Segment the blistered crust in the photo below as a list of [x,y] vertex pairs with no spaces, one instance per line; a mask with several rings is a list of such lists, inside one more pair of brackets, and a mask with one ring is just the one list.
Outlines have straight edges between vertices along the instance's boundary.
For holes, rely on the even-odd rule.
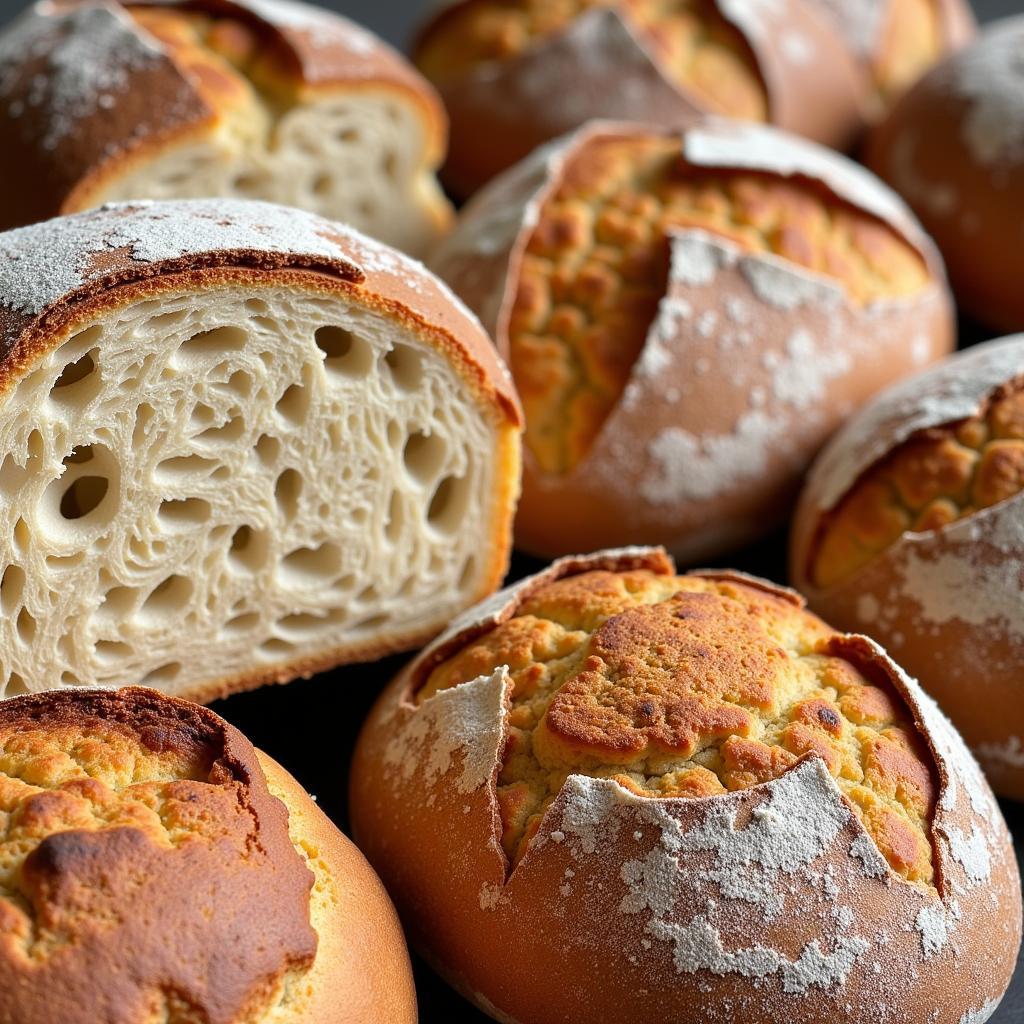
[[[287,810],[270,795],[254,750],[241,735],[209,711],[141,689],[110,693],[86,692],[21,698],[0,705],[0,796],[8,829],[0,850],[3,878],[0,912],[5,920],[0,955],[4,1016],[19,1021],[149,1020],[163,1012],[190,1012],[218,1024],[266,1019],[313,965],[318,938],[310,923],[311,874],[289,841]],[[195,898],[182,902],[183,890]]]
[[[416,940],[454,983],[495,1018],[553,1022],[599,1015],[610,1022],[683,1016],[697,1001],[709,1021],[819,1021],[838,1002],[857,1024],[928,1018],[949,1024],[998,1001],[1010,977],[1019,939],[1017,913],[1019,886],[1007,833],[991,795],[962,743],[935,708],[880,650],[864,638],[833,636],[827,652],[890,687],[907,709],[935,767],[939,787],[932,828],[937,889],[930,891],[897,878],[854,814],[819,756],[809,755],[772,781],[723,796],[651,799],[611,779],[569,774],[512,875],[500,841],[499,773],[514,711],[512,672],[507,666],[413,703],[425,667],[415,662],[396,679],[373,713],[358,746],[353,775],[353,817],[360,841],[393,893]],[[480,616],[485,622],[510,621],[509,610],[538,600],[535,580]],[[544,575],[548,583],[590,571],[609,571],[603,555]],[[614,573],[643,573],[643,553]],[[767,593],[761,600],[782,602],[796,614],[791,595]],[[661,564],[647,575],[664,583],[673,570]]]
[[[417,60],[442,93],[453,123],[452,147],[444,173],[452,189],[466,196],[542,144],[597,117],[642,120],[669,125],[687,123],[703,113],[723,113],[763,120],[840,147],[850,142],[860,120],[860,94],[855,60],[830,23],[798,0],[755,7],[735,3],[681,4],[670,10],[633,0],[553,7],[524,1],[492,13],[488,0],[466,0],[449,6],[426,24],[416,48]],[[488,146],[479,144],[484,126],[498,129],[487,134]]]
[[[255,94],[270,96],[278,114],[317,97],[382,91],[415,108],[424,125],[424,168],[436,168],[445,148],[446,118],[438,97],[404,59],[373,35],[339,15],[291,0],[90,0],[85,4],[36,3],[0,39],[0,144],[12,157],[7,189],[0,199],[0,227],[7,228],[90,207],[118,178],[177,147],[197,143],[225,128],[233,113],[252,105]],[[437,235],[451,215],[441,198],[425,191],[417,200],[432,211]],[[197,34],[191,27],[212,24],[212,31]]]
[[[835,154],[764,127],[713,121],[676,135],[645,127],[598,124],[538,153],[469,203],[455,232],[437,249],[431,264],[481,316],[503,354],[519,367],[528,425],[523,498],[517,525],[519,544],[545,556],[623,543],[664,542],[681,557],[699,559],[754,539],[782,519],[803,467],[850,411],[891,381],[921,368],[951,350],[952,308],[938,255],[904,206],[874,178]],[[677,146],[680,187],[694,189],[693,210],[674,219],[631,181],[619,182],[594,155],[610,148],[660,153]],[[786,212],[766,243],[758,231],[780,207]],[[814,216],[835,210],[835,225],[819,234]],[[642,282],[660,270],[665,284],[653,292]],[[718,193],[731,189],[750,193],[731,203]],[[902,272],[887,278],[885,269],[896,257]],[[723,190],[697,185],[724,180]]]
[[[1018,337],[981,345],[882,395],[835,438],[812,471],[795,519],[791,550],[793,578],[809,595],[813,608],[845,628],[866,632],[887,644],[943,706],[977,754],[997,790],[1012,796],[1024,792],[1024,759],[1019,755],[1024,731],[1016,683],[1024,654],[1020,620],[1021,511],[1024,499],[1018,486],[1014,439],[989,438],[988,433],[1015,435],[1014,402],[1024,361],[1024,340]],[[816,578],[813,571],[824,528],[838,520],[848,495],[855,498],[861,481],[870,500],[874,475],[886,473],[890,458],[913,458],[931,436],[957,454],[965,445],[949,439],[949,428],[970,432],[972,423],[985,424],[985,442],[980,456],[969,446],[962,461],[970,470],[971,487],[998,501],[979,509],[953,504],[946,523],[920,523],[834,579]],[[939,479],[926,474],[923,486],[955,485],[965,474]]]

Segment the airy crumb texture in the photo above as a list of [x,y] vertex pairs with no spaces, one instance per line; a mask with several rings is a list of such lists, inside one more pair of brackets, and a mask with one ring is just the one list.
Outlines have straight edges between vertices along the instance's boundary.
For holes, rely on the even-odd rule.
[[285,810],[270,796],[252,746],[211,712],[143,690],[132,689],[111,693],[86,692],[25,698],[5,704],[0,715],[0,949],[0,1017],[25,1024],[105,1020],[157,1024],[251,1024],[276,1020],[316,958],[317,937],[310,924],[311,874],[289,840]]
[[538,40],[558,33],[589,10],[615,8],[650,50],[672,81],[712,111],[753,120],[766,120],[768,111],[765,91],[750,50],[740,34],[707,0],[485,0],[467,5],[444,22],[444,28],[428,36],[416,57],[422,71],[437,82],[486,62],[513,59]]
[[574,155],[556,192],[543,203],[526,251],[510,324],[510,362],[527,414],[526,442],[545,473],[566,474],[584,458],[622,395],[666,291],[670,259],[668,235],[672,229],[701,229],[755,254],[770,254],[841,282],[851,302],[858,305],[919,294],[931,279],[923,258],[889,226],[796,180],[749,172],[711,172],[685,164],[677,140],[636,137],[592,140]]
[[1010,498],[1024,490],[1024,384],[1001,389],[994,395],[983,413],[966,420],[921,432],[903,443],[863,475],[822,524],[812,556],[812,580],[818,587],[829,587],[845,579],[890,547],[907,531],[922,533],[936,530]]
[[498,784],[504,848],[513,865],[525,855],[547,809],[571,774],[613,779],[642,797],[702,798],[748,788],[781,776],[807,753],[820,756],[893,869],[906,880],[928,886],[933,877],[930,829],[937,786],[929,758],[902,702],[888,683],[870,681],[850,662],[826,653],[834,631],[787,599],[738,582],[693,576],[660,576],[644,569],[625,572],[594,571],[548,584],[528,597],[514,616],[433,670],[417,696],[420,700],[508,665],[513,686],[506,744]]

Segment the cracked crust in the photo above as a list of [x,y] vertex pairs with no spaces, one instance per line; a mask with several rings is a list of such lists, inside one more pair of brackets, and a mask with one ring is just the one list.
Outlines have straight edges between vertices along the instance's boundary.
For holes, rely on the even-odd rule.
[[[84,3],[38,3],[0,36],[0,144],[13,156],[8,189],[0,200],[0,227],[8,228],[86,209],[110,200],[228,195],[288,202],[353,224],[407,250],[423,252],[449,228],[451,210],[432,177],[446,150],[447,119],[437,95],[405,60],[374,36],[340,16],[290,0],[88,0]],[[349,167],[348,150],[327,151],[335,136],[351,149],[367,139],[361,167]],[[334,181],[332,163],[344,165],[343,181]],[[312,131],[305,121],[321,118]],[[389,126],[399,129],[386,143]]]
[[794,521],[790,552],[792,576],[818,612],[846,628],[865,632],[891,648],[949,714],[975,752],[998,793],[1019,798],[1024,792],[1024,723],[1019,690],[1024,643],[1020,614],[1024,492],[1024,387],[1024,344],[1019,336],[979,345],[881,395],[832,440],[811,472]]
[[434,670],[416,699],[422,703],[435,693],[510,665],[512,688],[509,727],[497,789],[505,850],[514,864],[524,856],[544,816],[571,773],[613,779],[640,796],[698,798],[745,789],[781,776],[809,752],[822,757],[896,873],[927,885],[932,879],[930,824],[936,791],[933,770],[898,695],[883,683],[874,686],[853,664],[829,654],[832,630],[787,599],[733,581],[656,575],[644,570],[627,573],[593,572],[556,581],[531,594],[512,618]]
[[894,380],[912,374],[952,350],[952,303],[935,249],[891,191],[843,158],[769,127],[714,120],[674,133],[643,125],[596,123],[523,161],[467,205],[453,234],[433,253],[432,266],[477,311],[513,370],[527,416],[523,495],[515,528],[520,547],[545,557],[621,544],[662,542],[681,558],[696,562],[757,539],[785,518],[806,466],[848,414]]
[[801,0],[755,6],[706,0],[459,0],[427,21],[414,50],[414,59],[442,93],[452,120],[451,151],[443,175],[457,194],[468,195],[542,144],[599,117],[677,125],[710,113],[772,123],[844,149],[859,129],[863,89],[855,58],[829,19]]
[[[365,864],[284,770],[258,754],[236,730],[204,708],[132,687],[115,692],[84,691],[11,700],[0,705],[0,815],[7,826],[0,850],[0,911],[5,939],[0,946],[0,1016],[21,1022],[117,1020],[126,1024],[203,1021],[213,1024],[278,1024],[368,1019],[337,1014],[338,988],[350,987],[353,1006],[393,1011],[395,1021],[414,1021],[409,967],[393,912]],[[347,948],[357,938],[370,946],[393,990],[356,973],[364,953]],[[373,923],[352,921],[361,910]]]
[[[395,679],[371,713],[357,747],[352,774],[352,818],[362,847],[385,879],[416,942],[454,984],[494,1019],[559,1024],[572,1020],[684,1019],[696,1004],[707,1022],[818,1024],[840,1004],[852,1024],[898,1024],[909,1019],[954,1024],[997,1004],[1012,974],[1019,938],[1019,882],[1008,834],[975,763],[933,703],[866,637],[839,635],[802,610],[799,595],[741,575],[719,572],[678,577],[662,551],[631,549],[563,560],[466,616]],[[657,781],[677,781],[661,748],[693,733],[674,724],[708,725],[704,715],[670,716],[697,675],[684,672],[673,656],[683,650],[711,666],[709,703],[719,699],[719,684],[749,659],[745,636],[727,611],[703,619],[694,609],[732,602],[747,611],[762,651],[807,645],[830,670],[823,692],[779,694],[778,674],[767,678],[785,710],[784,727],[798,743],[815,734],[794,764],[782,742],[737,762],[737,789],[722,793],[718,772],[705,767],[693,784],[662,794],[620,762],[623,736],[657,766]],[[516,809],[507,784],[522,782],[524,738],[564,671],[598,637],[604,662],[585,686],[589,699],[575,708],[554,752],[566,760],[555,796],[518,861],[502,840]],[[865,724],[864,791],[875,786],[884,803],[906,801],[921,814],[923,766],[931,780],[932,885],[907,882],[897,870],[907,833],[889,835],[829,768],[838,732]],[[741,710],[759,719],[763,672],[751,673]],[[689,617],[664,633],[662,615],[676,598]],[[626,642],[601,634],[607,623],[630,625]],[[707,731],[700,742],[712,750],[722,742]],[[620,660],[612,687],[606,666]]]

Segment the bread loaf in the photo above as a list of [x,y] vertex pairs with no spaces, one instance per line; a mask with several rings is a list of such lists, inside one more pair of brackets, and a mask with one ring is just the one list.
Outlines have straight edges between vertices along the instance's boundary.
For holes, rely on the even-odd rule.
[[736,573],[702,572],[678,577],[663,552],[631,550],[567,559],[472,611],[398,675],[372,712],[357,747],[352,774],[352,813],[357,840],[388,886],[413,939],[449,980],[495,1020],[551,1024],[702,1020],[714,1024],[818,1024],[836,1014],[851,1024],[987,1021],[1009,984],[1020,940],[1020,884],[1010,839],[994,798],[958,735],[928,697],[871,640],[838,633],[806,611],[797,594]]
[[1005,331],[1024,330],[1024,301],[1019,276],[1020,219],[1024,201],[1024,68],[1019,55],[1024,44],[1024,16],[989,25],[975,43],[941,64],[908,93],[869,138],[865,157],[872,167],[905,198],[941,247],[959,303],[977,319]]
[[433,177],[446,147],[446,116],[432,88],[399,56],[369,32],[321,8],[287,0],[90,0],[74,4],[44,2],[30,8],[0,35],[0,147],[6,155],[5,187],[0,197],[0,228],[7,228],[120,200],[223,196],[278,201],[342,220],[409,251],[422,253],[446,230],[452,214]]
[[539,146],[596,118],[615,118],[677,126],[708,112],[768,122],[842,148],[851,142],[860,127],[862,95],[858,63],[832,22],[804,0],[782,0],[769,4],[744,4],[719,0],[666,4],[650,0],[462,0],[448,4],[426,23],[414,50],[414,60],[441,92],[452,121],[451,151],[443,173],[450,188],[465,197]]
[[101,1020],[129,1024],[201,1021],[211,1024],[355,1024],[373,1020],[415,1024],[416,1012],[410,965],[394,909],[363,857],[332,825],[290,775],[254,749],[240,733],[207,709],[132,687],[115,692],[81,691],[26,696],[0,704],[0,805],[6,829],[0,848],[0,1020],[20,1024],[92,1024]]
[[7,695],[65,686],[118,686],[134,681],[199,700],[419,644],[442,628],[454,613],[493,590],[505,572],[519,471],[518,407],[508,377],[476,320],[421,266],[378,243],[304,212],[245,200],[116,205],[0,235],[0,533],[0,690]]
[[465,208],[455,231],[436,251],[430,263],[481,317],[510,366],[527,413],[524,493],[517,522],[517,544],[546,557],[622,544],[663,543],[684,559],[706,559],[763,535],[783,521],[813,455],[845,417],[879,389],[947,354],[955,341],[952,304],[936,250],[898,199],[876,179],[838,155],[764,126],[717,120],[677,132],[643,126],[597,123],[543,150],[494,183]]
[[883,394],[835,436],[812,471],[798,510],[792,545],[792,576],[819,612],[842,627],[867,633],[889,647],[937,700],[966,737],[998,793],[1024,799],[1024,714],[1020,683],[1024,669],[1024,527],[1024,336],[977,346]]

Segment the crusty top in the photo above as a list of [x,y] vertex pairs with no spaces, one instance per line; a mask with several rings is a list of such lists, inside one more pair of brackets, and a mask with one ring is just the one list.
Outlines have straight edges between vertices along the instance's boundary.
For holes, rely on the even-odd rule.
[[372,84],[399,91],[423,110],[433,155],[440,156],[446,121],[439,99],[405,59],[368,31],[327,10],[291,0],[96,0],[42,0],[28,9],[0,37],[0,149],[17,155],[5,171],[6,194],[0,197],[0,225],[29,223],[75,207],[75,194],[134,154],[198,132],[215,124],[224,110],[253,87],[286,108],[311,90],[362,88]]
[[154,203],[144,201],[107,205],[97,210],[0,233],[0,355],[9,376],[38,348],[54,343],[62,323],[77,317],[85,301],[118,302],[111,289],[122,285],[123,302],[131,300],[132,286],[148,281],[150,289],[180,272],[221,268],[239,270],[253,279],[295,271],[315,272],[323,282],[343,285],[354,297],[417,325],[447,351],[483,399],[497,403],[501,415],[518,423],[518,406],[511,380],[478,321],[446,287],[416,261],[349,228],[302,211],[249,200],[201,199]]
[[613,779],[641,797],[703,798],[745,789],[780,777],[808,754],[821,758],[895,872],[908,880],[928,885],[933,877],[930,830],[937,790],[937,772],[905,704],[884,677],[872,678],[844,656],[835,632],[805,610],[799,596],[733,575],[704,573],[682,576],[637,568],[592,571],[556,579],[526,594],[510,618],[453,653],[430,672],[417,696],[421,703],[439,691],[492,674],[500,666],[508,666],[512,693],[498,791],[506,853],[514,863],[526,853],[543,817],[571,775]]
[[666,238],[677,230],[703,230],[752,254],[774,256],[840,283],[855,307],[922,294],[933,280],[923,256],[896,230],[870,212],[834,198],[809,182],[744,168],[707,168],[686,163],[677,139],[663,135],[593,136],[572,152],[553,191],[537,206],[535,227],[527,240],[509,323],[509,359],[527,414],[526,440],[545,473],[566,473],[584,458],[623,393],[666,293],[670,258]]
[[253,748],[241,734],[208,710],[144,690],[53,692],[0,703],[0,1019],[25,1024],[94,1024],[98,1020],[128,1024],[163,1019],[202,1020],[210,1024],[247,1024],[261,1020],[316,957],[317,937],[310,923],[309,900],[313,878],[290,842],[286,808],[271,796]]

